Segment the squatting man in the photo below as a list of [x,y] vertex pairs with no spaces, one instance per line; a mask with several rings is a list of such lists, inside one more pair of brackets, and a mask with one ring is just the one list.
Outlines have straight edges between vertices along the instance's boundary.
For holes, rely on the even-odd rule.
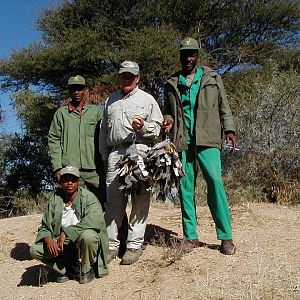
[[108,274],[107,263],[106,259],[108,251],[108,240],[105,222],[101,206],[95,195],[86,189],[80,186],[80,173],[78,169],[72,166],[66,166],[60,170],[60,186],[51,197],[42,219],[42,224],[39,229],[35,242],[30,249],[30,253],[33,258],[39,260],[58,273],[57,282],[62,283],[72,279],[76,280],[83,284],[91,282],[96,277],[102,277]]

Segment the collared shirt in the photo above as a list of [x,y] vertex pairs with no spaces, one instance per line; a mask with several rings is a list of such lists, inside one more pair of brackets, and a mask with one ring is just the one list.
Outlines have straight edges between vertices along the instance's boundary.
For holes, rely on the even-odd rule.
[[82,100],[77,107],[74,106],[71,101],[69,102],[68,103],[69,107],[69,111],[73,111],[75,110],[79,112],[80,114],[85,107],[85,101]]
[[[186,78],[179,74],[178,87],[181,94],[181,99],[185,120],[185,125],[188,131],[187,143],[189,144],[194,135],[195,123],[195,119],[196,101],[197,97],[200,87],[202,76],[202,72],[203,74],[202,68],[197,68],[196,72],[190,84]],[[192,78],[188,78],[189,82]]]
[[101,123],[100,138],[100,150],[103,160],[107,160],[110,149],[113,146],[119,145],[123,143],[129,143],[133,141],[133,134],[132,121],[134,117],[139,116],[144,119],[144,125],[136,134],[136,142],[148,144],[160,135],[160,125],[163,121],[163,117],[157,101],[149,94],[136,87],[130,94],[125,95],[119,90],[115,92],[107,99],[105,107],[103,119]]
[[77,109],[71,110],[69,104],[66,104],[59,108],[55,113],[49,130],[48,139],[48,143],[53,169],[55,171],[67,165],[71,165],[80,169],[86,169],[95,170],[96,168],[95,155],[95,135],[96,129],[101,118],[101,110],[96,106],[91,104],[87,104],[80,114]]

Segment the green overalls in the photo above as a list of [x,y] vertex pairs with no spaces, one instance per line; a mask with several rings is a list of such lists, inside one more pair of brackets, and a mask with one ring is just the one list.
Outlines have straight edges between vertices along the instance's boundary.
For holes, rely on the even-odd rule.
[[208,189],[208,205],[216,226],[217,238],[220,240],[232,240],[232,232],[229,209],[221,175],[221,165],[220,150],[217,148],[198,146],[195,145],[195,125],[197,106],[196,100],[200,89],[201,80],[203,72],[201,68],[198,68],[190,86],[182,75],[179,76],[178,84],[178,88],[180,92],[186,127],[188,134],[187,142],[188,146],[188,151],[181,151],[183,167],[187,176],[182,178],[180,183],[182,216],[183,230],[186,240],[194,240],[198,239],[197,226],[197,218],[195,200],[195,188],[197,175],[196,160],[198,160],[200,166],[205,180],[206,180]]

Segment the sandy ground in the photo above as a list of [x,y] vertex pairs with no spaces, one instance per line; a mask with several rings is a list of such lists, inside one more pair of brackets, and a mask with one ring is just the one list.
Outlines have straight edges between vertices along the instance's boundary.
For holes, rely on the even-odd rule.
[[121,266],[118,258],[110,264],[110,274],[104,278],[95,280],[83,286],[73,280],[62,284],[55,283],[55,275],[38,262],[30,259],[28,250],[36,235],[36,232],[41,220],[41,214],[0,220],[1,243],[0,248],[0,299],[123,299],[234,299],[300,299],[300,207],[288,207],[270,204],[246,204],[231,208],[237,253],[233,256],[223,256],[217,249],[218,242],[215,236],[214,226],[207,207],[200,207],[198,212],[200,240],[208,244],[208,247],[197,249],[188,254],[182,255],[180,248],[182,236],[180,213],[180,208],[168,208],[164,204],[152,203],[146,235],[147,246],[138,263],[130,266]]

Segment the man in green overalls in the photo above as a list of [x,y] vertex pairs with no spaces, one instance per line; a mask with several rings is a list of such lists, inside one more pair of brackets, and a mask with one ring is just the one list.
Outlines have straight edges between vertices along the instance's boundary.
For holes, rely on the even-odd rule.
[[217,238],[221,240],[220,253],[231,255],[235,253],[235,246],[232,240],[232,231],[229,208],[221,176],[221,166],[220,151],[222,144],[222,135],[224,131],[226,140],[232,144],[234,150],[236,146],[236,139],[233,118],[226,96],[221,77],[217,72],[205,66],[197,67],[197,62],[199,58],[199,44],[194,38],[186,38],[180,42],[180,60],[182,69],[170,77],[165,84],[165,114],[162,128],[171,132],[173,141],[181,155],[182,162],[186,175],[180,182],[183,230],[186,241],[183,246],[184,252],[189,252],[202,244],[198,241],[196,208],[195,201],[195,186],[197,174],[196,162],[198,161],[207,184],[208,190],[208,205],[216,226]]

